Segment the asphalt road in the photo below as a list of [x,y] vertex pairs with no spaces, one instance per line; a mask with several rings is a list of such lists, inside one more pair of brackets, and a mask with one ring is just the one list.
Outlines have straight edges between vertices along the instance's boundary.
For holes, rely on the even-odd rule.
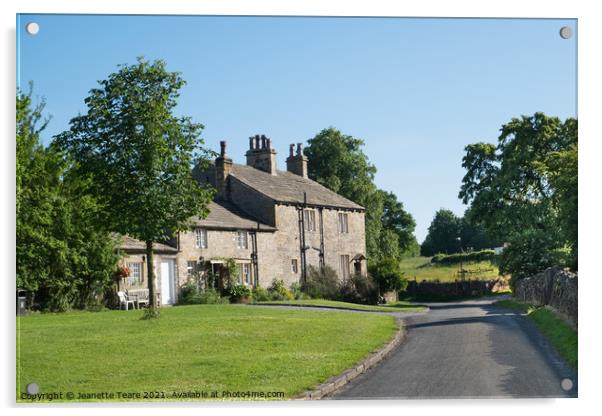
[[[429,304],[431,311],[425,314],[413,314],[405,319],[407,334],[404,343],[379,365],[353,381],[335,395],[334,399],[391,399],[406,398],[417,399],[440,398],[499,398],[520,397],[524,398],[575,397],[577,393],[576,375],[562,360],[527,318],[516,313],[493,306],[491,300],[469,300],[464,302]],[[561,386],[561,381],[566,378],[572,379],[573,387],[567,392]]]

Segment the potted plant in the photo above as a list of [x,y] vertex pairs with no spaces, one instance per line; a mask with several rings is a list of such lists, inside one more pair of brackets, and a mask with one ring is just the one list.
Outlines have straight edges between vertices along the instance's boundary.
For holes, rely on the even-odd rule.
[[117,290],[120,290],[121,286],[122,279],[125,279],[130,276],[130,270],[126,265],[122,265],[117,268],[117,269],[113,276],[114,279],[117,284]]
[[244,285],[240,284],[236,284],[231,286],[228,291],[229,293],[231,303],[241,303],[248,304],[250,301],[252,293],[250,288]]

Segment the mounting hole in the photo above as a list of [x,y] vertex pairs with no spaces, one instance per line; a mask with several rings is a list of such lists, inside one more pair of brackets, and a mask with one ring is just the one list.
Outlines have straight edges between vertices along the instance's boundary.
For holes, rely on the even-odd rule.
[[27,33],[31,35],[35,35],[39,32],[40,28],[38,23],[34,22],[30,22],[28,23],[27,23],[25,28],[26,28]]
[[565,26],[561,28],[559,33],[562,39],[569,39],[572,35],[572,30],[570,27],[566,26]]
[[573,387],[573,381],[569,378],[563,378],[561,382],[561,388],[565,391],[570,391]]
[[31,384],[27,384],[26,389],[27,393],[31,395],[34,395],[38,393],[39,391],[39,386],[35,383],[29,383]]

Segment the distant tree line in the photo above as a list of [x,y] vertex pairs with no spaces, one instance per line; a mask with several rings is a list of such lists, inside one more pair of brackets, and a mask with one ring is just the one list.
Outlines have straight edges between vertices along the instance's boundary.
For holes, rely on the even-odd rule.
[[463,217],[456,216],[452,211],[445,209],[440,209],[436,213],[428,229],[428,233],[420,248],[421,255],[429,257],[439,253],[451,254],[461,252],[478,251],[484,249],[494,248],[499,246],[503,243],[491,237],[483,226],[474,223],[471,219],[471,214],[470,209],[466,211]]

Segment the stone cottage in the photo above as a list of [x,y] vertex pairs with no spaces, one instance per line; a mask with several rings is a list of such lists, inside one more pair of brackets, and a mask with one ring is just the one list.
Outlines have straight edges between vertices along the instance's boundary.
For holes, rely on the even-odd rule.
[[211,272],[218,275],[230,258],[238,265],[238,282],[250,286],[268,287],[274,279],[282,279],[287,286],[302,281],[309,266],[328,265],[337,271],[342,281],[355,272],[366,273],[364,208],[328,189],[308,178],[308,159],[303,153],[302,144],[290,145],[285,171],[277,170],[276,153],[269,138],[257,135],[250,138],[245,165],[234,163],[226,152],[226,142],[222,141],[220,154],[207,169],[194,168],[193,175],[199,182],[212,185],[217,189],[216,197],[209,207],[210,212],[206,219],[193,219],[195,227],[192,231],[178,234],[170,246],[177,254],[165,251],[156,261],[158,292],[163,304],[176,303],[178,290],[193,274]]

